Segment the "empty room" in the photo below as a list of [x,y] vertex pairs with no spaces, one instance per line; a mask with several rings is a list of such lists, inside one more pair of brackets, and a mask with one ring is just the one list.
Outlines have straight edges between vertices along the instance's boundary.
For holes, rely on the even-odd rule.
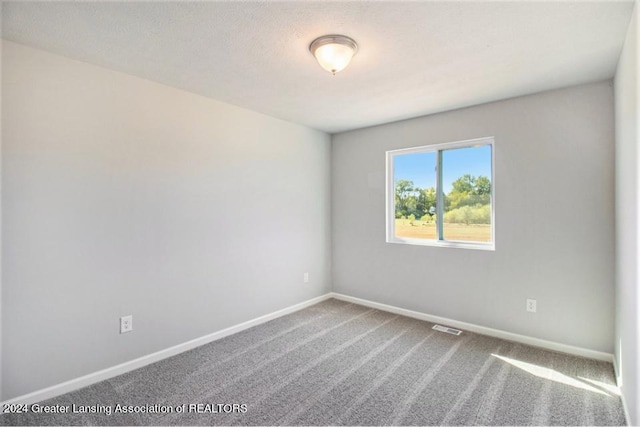
[[640,425],[640,176],[637,0],[582,1],[1,1],[1,184],[0,425]]

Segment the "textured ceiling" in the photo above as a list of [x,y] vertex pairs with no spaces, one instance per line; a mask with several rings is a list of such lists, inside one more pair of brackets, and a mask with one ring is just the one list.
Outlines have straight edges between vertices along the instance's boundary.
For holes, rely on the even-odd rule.
[[[162,83],[276,117],[333,133],[581,83],[612,78],[632,11],[633,1],[609,2],[355,2],[46,2],[2,2],[2,36],[6,39]],[[318,36],[332,33],[345,34],[355,39],[361,48],[349,68],[334,76],[321,69],[307,49],[310,42]]]

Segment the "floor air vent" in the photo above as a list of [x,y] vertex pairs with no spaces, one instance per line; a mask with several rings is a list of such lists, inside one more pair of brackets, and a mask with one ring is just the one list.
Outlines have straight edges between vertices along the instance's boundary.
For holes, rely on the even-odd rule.
[[455,329],[435,324],[432,329],[450,334],[455,335],[459,335],[463,332],[460,330]]

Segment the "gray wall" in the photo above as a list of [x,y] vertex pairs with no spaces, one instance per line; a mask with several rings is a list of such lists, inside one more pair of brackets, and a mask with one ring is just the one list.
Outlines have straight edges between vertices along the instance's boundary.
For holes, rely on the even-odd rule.
[[638,192],[640,191],[640,158],[638,124],[640,117],[638,106],[640,95],[637,79],[638,73],[638,19],[636,6],[615,78],[616,178],[616,333],[615,340],[616,360],[618,379],[628,411],[630,425],[640,425],[640,351],[640,277],[639,273],[640,215]]
[[[4,41],[2,53],[2,182],[3,229],[2,314],[3,379],[1,399],[8,399],[136,358],[213,332],[323,294],[330,290],[330,135],[161,85]],[[134,332],[119,335],[119,316],[133,314]],[[310,284],[303,284],[303,272],[310,272]]]
[[[335,135],[332,142],[332,249],[333,287],[336,292],[470,323],[599,351],[613,353],[614,285],[614,160],[613,93],[611,82],[602,82],[503,101]],[[476,138],[495,135],[496,251],[489,251],[404,245],[385,243],[385,150]],[[534,314],[525,311],[525,298],[537,298],[538,312]]]

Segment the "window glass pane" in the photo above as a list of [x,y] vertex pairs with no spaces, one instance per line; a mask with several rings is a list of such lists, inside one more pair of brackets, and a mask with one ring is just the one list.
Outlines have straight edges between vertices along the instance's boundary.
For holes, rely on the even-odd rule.
[[435,204],[436,196],[436,176],[435,172],[436,160],[436,152],[425,152],[400,155],[394,156],[393,170],[394,174],[395,206],[395,237],[402,238],[437,239],[436,222],[436,208]]
[[491,242],[492,235],[491,230],[491,199],[492,195],[491,170],[491,145],[446,150],[442,151],[442,167],[444,210],[443,236],[445,240],[458,241],[485,242]]

